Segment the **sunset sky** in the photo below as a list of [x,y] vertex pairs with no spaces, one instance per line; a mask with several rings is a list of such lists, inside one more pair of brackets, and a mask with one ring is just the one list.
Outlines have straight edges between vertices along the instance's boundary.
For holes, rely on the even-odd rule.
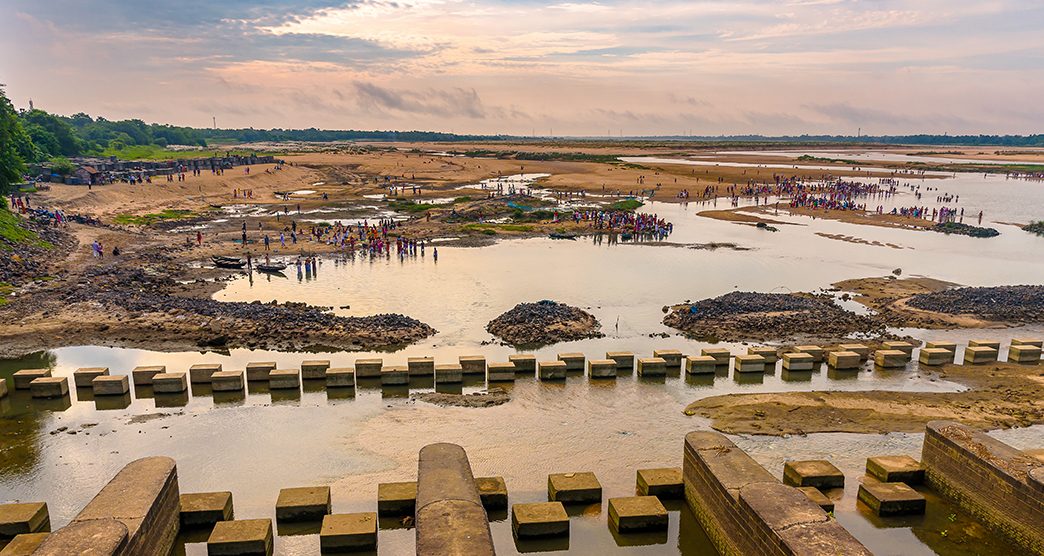
[[1044,2],[1024,0],[966,0],[616,1],[587,2],[415,0],[251,0],[142,2],[130,0],[4,0],[0,9],[0,81],[17,107],[26,107],[30,98],[43,110],[206,127],[215,115],[219,127],[433,130],[478,133],[581,135],[722,134],[856,134],[959,133],[1044,133]]

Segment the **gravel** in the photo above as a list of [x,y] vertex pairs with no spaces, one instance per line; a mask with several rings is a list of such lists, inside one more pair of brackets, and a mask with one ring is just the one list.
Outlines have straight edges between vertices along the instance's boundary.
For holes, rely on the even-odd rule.
[[549,300],[544,300],[534,303],[521,303],[488,323],[486,330],[511,345],[520,346],[536,346],[547,345],[559,342],[601,337],[600,324],[594,316],[578,308]]
[[971,315],[988,320],[1021,323],[1044,322],[1044,285],[1018,285],[1014,286],[956,288],[937,292],[913,295],[907,304],[919,309],[955,315]]

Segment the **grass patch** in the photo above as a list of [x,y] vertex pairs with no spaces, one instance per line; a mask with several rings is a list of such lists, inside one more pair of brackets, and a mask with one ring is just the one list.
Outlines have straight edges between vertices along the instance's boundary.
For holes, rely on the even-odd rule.
[[190,210],[180,209],[167,209],[159,213],[154,213],[143,215],[134,215],[126,213],[116,215],[113,219],[113,223],[123,225],[148,226],[161,221],[178,220],[190,218],[195,216],[194,212]]
[[626,200],[618,201],[610,205],[611,210],[624,211],[633,211],[644,205],[642,202],[634,199],[628,199]]
[[0,307],[8,303],[7,296],[15,290],[14,286],[8,283],[4,282],[0,282]]
[[272,155],[276,153],[261,152],[246,150],[220,150],[210,149],[181,151],[171,150],[155,145],[132,145],[118,149],[106,148],[100,154],[104,156],[115,156],[122,160],[167,160],[190,159],[256,154],[260,156]]
[[7,210],[6,204],[0,204],[0,240],[0,250],[5,251],[11,250],[11,245],[15,245],[24,244],[47,248],[53,247],[50,243],[41,240],[38,234],[22,227],[19,217]]

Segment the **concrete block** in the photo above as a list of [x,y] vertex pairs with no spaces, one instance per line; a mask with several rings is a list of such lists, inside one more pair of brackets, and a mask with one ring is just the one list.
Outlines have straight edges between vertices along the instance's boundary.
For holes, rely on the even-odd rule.
[[[146,554],[146,552],[136,552],[128,548],[128,528],[125,523],[114,518],[109,517],[80,522],[74,521],[52,533],[48,534],[33,553],[34,556],[98,555],[105,556],[131,554]],[[160,547],[155,553],[165,554]]]
[[860,355],[861,361],[865,361],[868,360],[870,351],[869,347],[863,344],[852,343],[838,345],[839,351],[847,351],[854,352]]
[[668,526],[668,513],[658,498],[654,496],[633,496],[633,497],[609,498],[609,525],[618,532],[643,531],[651,531],[666,530]]
[[558,502],[518,504],[512,505],[512,530],[516,538],[548,537],[555,536],[565,536],[569,534],[569,518],[562,503]]
[[377,514],[373,512],[362,512],[364,513],[334,514],[324,516],[320,533],[320,551],[324,553],[333,552],[358,551],[373,551],[377,549],[378,543],[378,521]]
[[609,359],[603,360],[588,360],[588,374],[590,378],[616,378],[617,374],[618,366],[615,360]]
[[806,486],[812,486],[820,489],[843,488],[844,484],[844,475],[837,467],[825,460],[807,460],[803,461],[789,461],[785,463],[783,478],[784,484],[797,487]]
[[244,390],[245,383],[243,371],[221,371],[212,374],[212,388],[214,392],[240,392]]
[[548,500],[554,502],[585,504],[600,502],[602,498],[602,487],[594,473],[588,472],[550,474],[548,478]]
[[31,503],[17,503],[0,505],[0,539],[9,539],[21,534],[26,534],[50,531],[49,514],[47,504],[43,502],[33,502]]
[[537,367],[535,355],[527,354],[516,354],[508,356],[508,360],[514,364],[517,372],[526,373],[535,373]]
[[326,378],[326,373],[330,366],[330,361],[326,360],[308,360],[301,363],[301,375],[303,380],[322,380]]
[[132,371],[132,381],[135,386],[151,386],[153,383],[153,377],[159,374],[166,373],[166,367],[161,365],[159,366],[137,366]]
[[714,374],[718,365],[717,360],[711,356],[702,355],[700,356],[690,356],[686,357],[685,368],[686,372],[691,375],[704,374]]
[[999,351],[1000,347],[1000,341],[989,340],[979,339],[973,339],[968,341],[968,346],[977,347],[988,347]]
[[669,499],[680,499],[684,497],[684,488],[682,472],[682,468],[656,468],[654,469],[639,469],[636,474],[636,492],[642,496],[656,496],[662,500]]
[[1041,360],[1042,351],[1041,347],[1025,344],[1027,345],[1013,345],[1009,346],[1008,359],[1009,362],[1024,363],[1035,363]]
[[7,380],[3,378],[0,378],[0,398],[4,398],[8,395],[8,391]]
[[502,510],[508,508],[508,492],[504,478],[499,476],[485,477],[475,478],[476,485],[482,505],[487,510]]
[[808,486],[804,487],[795,487],[805,495],[808,500],[817,505],[826,512],[832,512],[834,509],[834,502],[817,488],[815,487]]
[[728,365],[731,357],[731,354],[729,350],[722,348],[705,348],[701,350],[701,355],[713,357],[718,365]]
[[221,492],[193,493],[180,495],[180,525],[189,527],[200,526],[210,526],[221,521],[228,521],[233,519],[234,514],[232,493],[227,491]]
[[585,367],[585,363],[586,359],[584,353],[559,353],[556,360],[566,363],[566,371],[583,371]]
[[371,359],[359,359],[355,361],[355,370],[357,378],[380,378],[383,365],[383,359],[379,358],[373,358]]
[[925,346],[926,348],[941,349],[945,349],[955,354],[957,350],[957,345],[955,342],[943,341],[933,341],[931,342],[927,342]]
[[12,377],[13,381],[14,390],[29,390],[31,382],[37,378],[52,377],[51,369],[26,369],[15,372]]
[[634,370],[635,356],[633,352],[625,351],[606,352],[606,359],[611,359],[616,361],[618,370]]
[[783,361],[782,368],[791,371],[810,371],[814,369],[815,364],[814,357],[809,354],[801,352],[790,352],[782,354]]
[[494,548],[487,513],[483,506],[466,452],[458,445],[446,443],[435,443],[424,446],[418,454],[417,481],[417,495],[415,515],[416,531],[416,554],[423,556],[448,555],[493,556]]
[[567,370],[567,363],[563,361],[548,361],[544,362],[540,362],[538,366],[538,378],[541,380],[563,380],[566,378]]
[[223,521],[216,523],[207,541],[207,552],[209,556],[256,555],[254,554],[271,555],[273,548],[273,535],[271,519],[253,519],[245,520]]
[[92,385],[94,396],[121,396],[128,393],[130,388],[128,376],[124,375],[101,375],[94,378]]
[[378,483],[378,513],[383,516],[413,515],[416,507],[417,489],[417,482],[398,482],[394,483]]
[[741,373],[763,373],[765,370],[765,359],[761,355],[741,354],[737,354],[735,357],[735,371]]
[[921,349],[919,353],[919,361],[921,364],[934,366],[954,363],[954,352],[946,349],[938,348],[926,348]]
[[672,368],[677,368],[681,366],[684,357],[681,351],[672,349],[653,350],[653,356],[664,360],[667,367]]
[[925,513],[926,501],[924,496],[902,482],[880,482],[868,477],[860,486],[858,493],[858,500],[867,506],[876,514],[880,516],[899,515],[917,515]]
[[906,352],[899,350],[894,350],[880,349],[875,351],[875,365],[884,368],[900,368],[905,367],[909,359]]
[[61,398],[69,395],[69,391],[68,377],[49,377],[35,378],[30,384],[31,397],[36,398]]
[[478,374],[485,374],[487,370],[487,365],[485,357],[478,355],[472,355],[468,356],[459,356],[458,361],[465,375]]
[[801,345],[795,346],[794,350],[799,353],[805,353],[811,355],[815,363],[821,363],[824,359],[825,351],[821,346],[811,345]]
[[403,366],[386,366],[382,367],[380,376],[382,385],[408,385],[409,381],[409,372],[407,367]]
[[884,350],[904,351],[909,361],[912,357],[913,345],[904,341],[884,341],[882,344]]
[[46,539],[50,535],[46,531],[39,533],[28,533],[15,536],[0,552],[0,556],[29,556],[33,554]]
[[355,383],[355,369],[351,368],[331,368],[326,371],[326,386],[332,388],[346,388],[354,387]]
[[858,369],[861,365],[862,359],[858,352],[844,351],[832,351],[827,354],[828,366],[839,370],[847,370]]
[[507,363],[500,362],[496,363],[489,363],[487,370],[487,380],[490,382],[513,381],[515,380],[516,369],[514,363],[508,362]]
[[638,359],[637,368],[637,372],[639,376],[666,376],[666,362],[661,358],[653,357],[651,358],[642,358]]
[[763,357],[766,363],[775,363],[778,359],[778,355],[777,348],[768,346],[759,346],[755,347],[749,347],[747,353],[750,355],[759,355]]
[[190,366],[189,373],[190,382],[194,384],[205,383],[210,383],[213,373],[222,371],[222,364],[198,364]]
[[152,377],[152,385],[155,393],[178,393],[185,392],[188,388],[188,382],[186,373],[182,372],[177,372],[173,373],[163,373],[157,374]]
[[247,380],[252,382],[257,381],[268,381],[271,371],[277,370],[277,362],[249,362],[245,368]]
[[434,375],[435,367],[434,357],[411,357],[407,359],[407,368],[409,376],[425,376],[430,377]]
[[902,482],[908,485],[918,485],[924,483],[925,469],[919,462],[910,456],[899,455],[897,456],[881,456],[868,458],[866,464],[867,474],[881,482]]
[[294,369],[277,369],[269,373],[269,389],[300,389],[300,374],[298,370]]
[[1038,348],[1044,348],[1044,340],[1037,338],[1014,338],[1010,341],[1012,346],[1034,346]]
[[281,522],[308,521],[316,521],[320,520],[331,511],[331,491],[329,486],[316,486],[312,487],[281,488],[276,504],[276,519]]
[[463,379],[463,370],[461,365],[457,364],[442,364],[434,366],[435,383],[461,383]]
[[998,351],[996,348],[984,346],[969,346],[965,348],[964,357],[965,363],[976,364],[980,364],[992,362],[996,362],[998,358]]
[[76,388],[92,388],[94,378],[101,376],[105,376],[110,374],[109,369],[105,367],[89,367],[87,368],[80,368],[74,371],[73,376],[73,381]]

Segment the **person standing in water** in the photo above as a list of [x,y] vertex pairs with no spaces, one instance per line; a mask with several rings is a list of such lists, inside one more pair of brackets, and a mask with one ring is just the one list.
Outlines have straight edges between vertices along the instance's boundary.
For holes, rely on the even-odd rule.
[[438,259],[438,251],[436,246],[434,249],[433,247],[433,259],[436,263]]

